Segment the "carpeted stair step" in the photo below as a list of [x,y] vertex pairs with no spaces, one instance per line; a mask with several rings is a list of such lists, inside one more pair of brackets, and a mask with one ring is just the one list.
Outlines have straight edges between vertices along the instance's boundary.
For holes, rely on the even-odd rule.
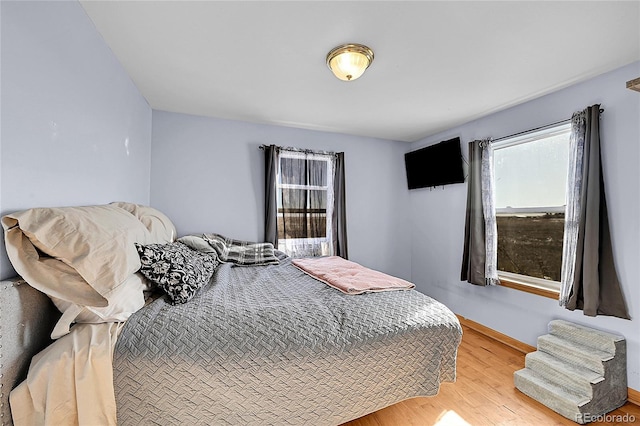
[[586,395],[591,399],[593,395],[593,387],[604,380],[603,375],[581,366],[570,364],[545,352],[536,351],[526,355],[525,362],[525,367],[531,370],[543,378],[556,385],[564,388],[581,395]]
[[626,342],[624,337],[559,320],[549,322],[549,334],[538,337],[538,351],[528,354],[525,359],[525,368],[514,373],[514,381],[517,388],[524,393],[571,420],[581,424],[591,421],[596,417],[609,412],[623,405],[627,399]]
[[514,373],[514,382],[516,386],[520,391],[562,415],[572,420],[580,418],[581,414],[580,408],[591,400],[591,396],[572,392],[549,381],[535,372],[529,369],[523,369]]
[[549,333],[557,337],[587,346],[595,348],[601,351],[606,352],[613,356],[615,355],[616,351],[615,343],[624,340],[623,336],[618,335],[598,330],[593,329],[566,321],[562,320],[554,320],[549,323],[548,327]]
[[591,347],[555,336],[550,334],[538,337],[538,350],[546,353],[570,364],[583,367],[593,371],[601,375],[605,373],[603,363],[612,359],[613,355],[607,352]]

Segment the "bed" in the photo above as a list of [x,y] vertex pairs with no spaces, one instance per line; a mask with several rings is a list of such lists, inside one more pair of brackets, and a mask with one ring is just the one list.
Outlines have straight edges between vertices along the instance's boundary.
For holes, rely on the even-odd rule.
[[[119,325],[112,349],[113,392],[119,424],[296,424],[337,425],[408,398],[437,394],[441,382],[454,381],[457,350],[462,332],[456,316],[442,304],[414,290],[375,292],[355,296],[342,293],[313,278],[292,264],[292,260],[282,253],[274,251],[277,261],[245,266],[232,261],[220,262],[206,285],[199,288],[187,303],[175,304],[166,296],[156,297],[130,314],[124,325]],[[2,359],[2,418],[4,424],[11,424],[6,393],[24,379],[30,357],[50,343],[49,336],[60,316],[49,299],[31,286],[15,280],[1,285],[2,323],[1,341]],[[77,324],[61,340],[99,324]],[[164,243],[175,237],[166,235],[159,240]],[[101,326],[112,326],[115,322],[106,322]]]

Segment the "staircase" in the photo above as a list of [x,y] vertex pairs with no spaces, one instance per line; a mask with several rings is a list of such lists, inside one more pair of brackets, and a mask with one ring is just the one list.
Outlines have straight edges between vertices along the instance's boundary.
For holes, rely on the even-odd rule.
[[561,320],[554,320],[549,323],[549,334],[538,337],[537,351],[526,355],[525,368],[514,373],[514,381],[517,389],[567,418],[581,424],[588,422],[623,405],[627,399],[626,344],[624,337],[589,328]]

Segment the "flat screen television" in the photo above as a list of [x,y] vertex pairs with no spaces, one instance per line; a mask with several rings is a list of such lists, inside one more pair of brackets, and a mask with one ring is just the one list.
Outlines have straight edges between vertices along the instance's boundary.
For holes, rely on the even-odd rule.
[[414,151],[405,154],[405,162],[408,186],[409,189],[413,189],[459,183],[464,183],[464,178],[463,163],[460,142],[460,138],[456,138],[445,141]]

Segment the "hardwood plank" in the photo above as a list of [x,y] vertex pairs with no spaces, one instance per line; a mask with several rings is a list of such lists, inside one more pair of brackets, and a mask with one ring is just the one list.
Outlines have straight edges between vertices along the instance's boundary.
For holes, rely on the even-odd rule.
[[[524,367],[524,353],[510,345],[495,340],[463,324],[464,335],[458,352],[457,379],[456,383],[442,383],[438,396],[412,398],[347,423],[342,426],[384,426],[427,425],[450,426],[487,425],[521,426],[526,425],[577,425],[548,408],[518,391],[513,384],[513,373]],[[590,425],[621,425],[640,424],[640,407],[628,402],[622,407],[612,412],[602,421],[590,423]]]
[[640,405],[640,391],[634,390],[636,389],[629,388],[628,391],[628,400],[633,403],[637,405]]

